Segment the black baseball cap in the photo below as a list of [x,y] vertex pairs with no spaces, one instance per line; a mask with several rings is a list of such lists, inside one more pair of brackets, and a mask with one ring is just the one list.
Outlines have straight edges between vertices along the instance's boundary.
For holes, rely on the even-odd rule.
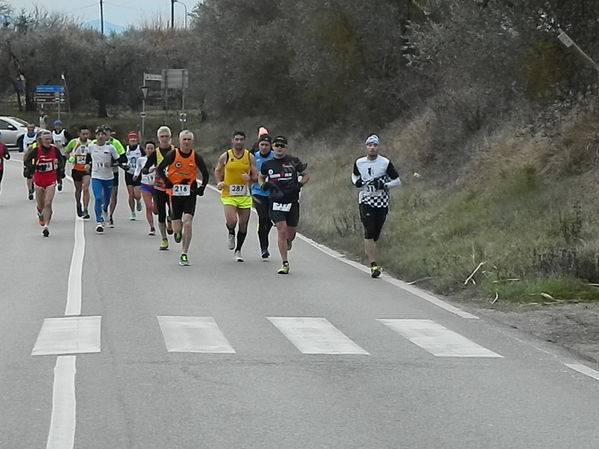
[[271,137],[267,134],[263,134],[265,135],[261,135],[258,141],[258,143],[265,141],[269,143],[273,142],[272,141]]
[[281,143],[285,145],[288,145],[288,141],[286,137],[284,136],[277,136],[272,139],[272,144],[274,145],[278,143]]

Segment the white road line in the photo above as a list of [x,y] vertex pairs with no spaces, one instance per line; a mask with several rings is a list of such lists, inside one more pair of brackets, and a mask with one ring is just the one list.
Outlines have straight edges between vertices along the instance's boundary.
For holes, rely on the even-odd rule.
[[76,363],[76,356],[59,356],[54,370],[53,399],[53,407],[49,432],[46,449],[70,449],[74,447],[74,442],[76,422],[76,404],[75,385]]
[[65,311],[65,315],[81,315],[82,281],[82,273],[85,248],[84,224],[83,220],[75,220],[74,245],[69,274],[69,278],[67,294],[67,302]]
[[599,371],[597,371],[584,365],[575,363],[565,363],[565,366],[580,373],[592,378],[596,380],[599,380]]
[[492,357],[501,358],[502,356],[479,345],[431,320],[423,319],[379,319],[378,321],[387,326],[421,348],[438,357]]
[[31,355],[35,356],[42,355],[57,355],[100,352],[101,316],[95,316],[81,317],[77,316],[68,316],[70,317],[54,318],[45,319],[37,340],[33,349]]
[[[403,290],[407,291],[424,300],[451,313],[466,319],[479,319],[474,315],[448,303],[421,289],[383,273],[381,279]],[[365,273],[370,274],[369,268],[355,261],[346,258],[346,256],[319,243],[299,233],[298,237],[322,252],[330,256]]]
[[305,354],[347,354],[368,355],[370,354],[351,340],[344,334],[336,328],[325,318],[295,317],[268,317],[267,319],[284,334],[299,351]]
[[234,349],[229,343],[224,335],[220,330],[214,318],[206,317],[157,316],[158,320],[165,343],[168,352],[216,353],[235,353]]
[[[76,356],[58,356],[54,371],[54,382],[50,425],[46,449],[73,449],[76,430],[76,394],[75,390]],[[81,311],[81,277],[85,245],[83,220],[75,220],[74,244],[68,281],[67,294],[66,315],[79,315]]]

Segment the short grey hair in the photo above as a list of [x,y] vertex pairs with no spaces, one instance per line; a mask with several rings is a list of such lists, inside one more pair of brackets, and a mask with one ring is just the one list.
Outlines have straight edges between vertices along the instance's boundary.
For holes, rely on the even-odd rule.
[[185,129],[187,130],[182,130],[179,134],[179,141],[183,136],[187,135],[190,135],[193,140],[195,137],[192,131]]
[[169,127],[167,126],[162,126],[158,128],[157,133],[157,137],[162,133],[167,132],[169,136],[172,136],[172,133]]

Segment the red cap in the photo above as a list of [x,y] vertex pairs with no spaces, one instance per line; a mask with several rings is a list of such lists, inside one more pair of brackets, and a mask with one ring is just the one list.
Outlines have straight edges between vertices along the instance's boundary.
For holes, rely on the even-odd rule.
[[138,139],[138,134],[134,132],[130,132],[127,137],[129,140],[132,139]]
[[269,134],[268,130],[264,127],[259,127],[258,134],[258,138],[259,138],[264,135],[268,135]]

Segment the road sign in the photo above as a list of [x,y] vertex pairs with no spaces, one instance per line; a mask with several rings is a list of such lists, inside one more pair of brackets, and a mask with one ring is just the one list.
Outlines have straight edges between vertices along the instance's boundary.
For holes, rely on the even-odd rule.
[[49,92],[35,92],[35,103],[65,103],[65,99],[64,92],[57,92],[53,93]]
[[163,75],[161,74],[152,74],[144,73],[144,78],[143,76],[144,81],[155,81],[162,82],[163,80]]
[[64,90],[64,86],[56,85],[39,85],[37,86],[36,87],[36,94],[39,93],[64,93],[65,89]]
[[176,89],[180,90],[188,88],[189,74],[187,69],[163,69],[162,72],[162,76],[161,89]]

